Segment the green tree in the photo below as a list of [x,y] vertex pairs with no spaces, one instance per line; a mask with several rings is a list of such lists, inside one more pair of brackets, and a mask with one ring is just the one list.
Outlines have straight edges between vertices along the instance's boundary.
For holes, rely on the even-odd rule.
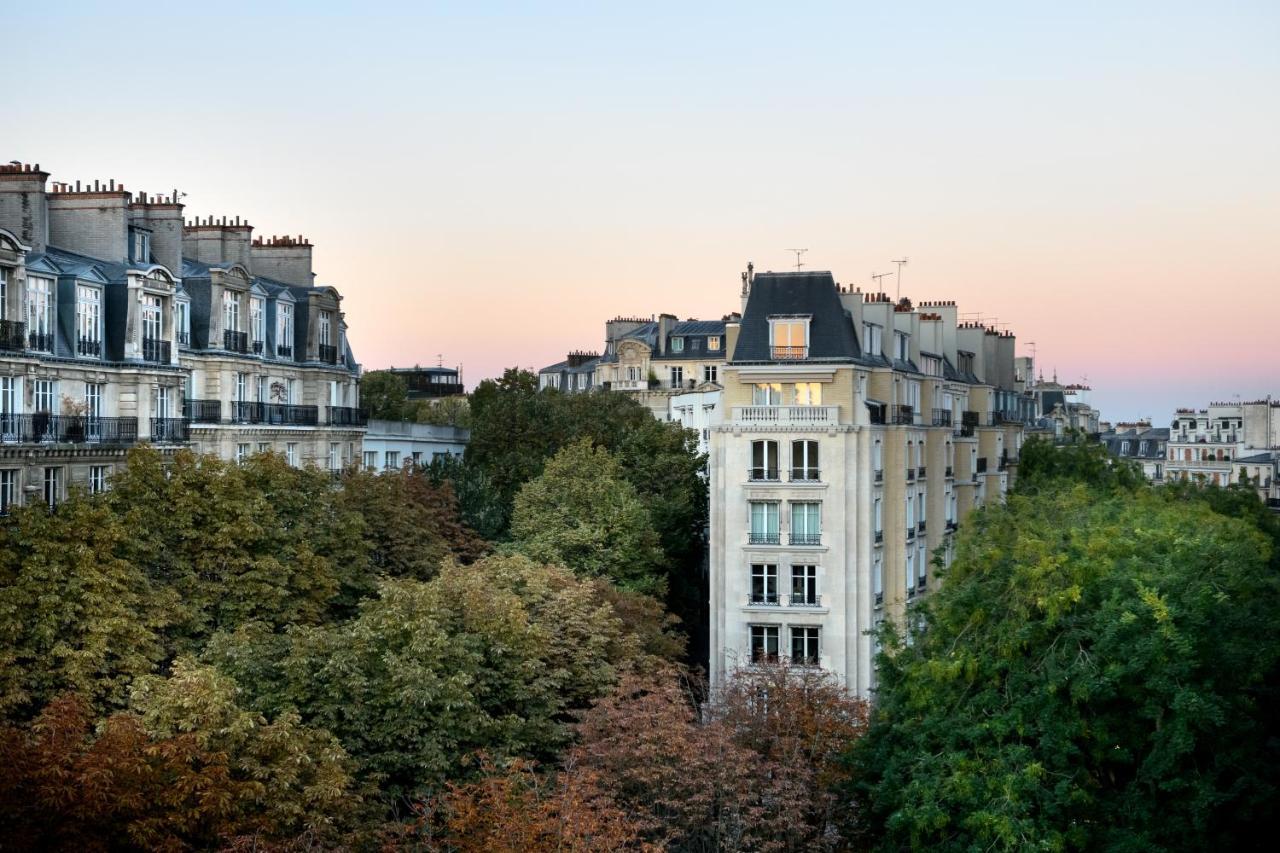
[[1133,461],[1112,456],[1102,444],[1090,440],[1082,433],[1072,432],[1062,444],[1036,436],[1027,440],[1020,451],[1015,487],[1018,492],[1028,494],[1045,487],[1055,488],[1064,479],[1101,489],[1134,489],[1144,486],[1146,482],[1140,467]]
[[1276,829],[1276,676],[1280,645],[1280,577],[1267,569],[1270,545],[1252,525],[1217,514],[1202,502],[1178,502],[1148,491],[1106,493],[1066,483],[979,513],[961,535],[956,559],[941,590],[921,610],[925,624],[908,645],[887,629],[875,713],[869,734],[850,757],[866,805],[870,835],[886,849],[1101,849],[1120,850],[1242,848]]
[[471,425],[469,398],[465,394],[432,400],[421,400],[415,410],[415,420],[420,423],[469,429]]
[[524,485],[515,500],[512,525],[515,547],[536,561],[563,564],[582,576],[607,578],[624,587],[644,592],[661,591],[663,583],[663,555],[647,509],[637,496],[634,488],[623,478],[620,464],[606,449],[593,447],[587,438],[566,446],[546,466],[542,474]]
[[370,418],[388,420],[401,420],[405,415],[407,409],[408,393],[405,381],[399,376],[387,370],[365,372],[360,381],[360,398],[362,406],[368,411]]
[[461,456],[444,454],[434,458],[421,468],[423,475],[438,486],[448,482],[456,498],[458,510],[462,522],[484,540],[494,542],[506,538],[510,522],[510,507],[498,492],[489,475],[482,467]]

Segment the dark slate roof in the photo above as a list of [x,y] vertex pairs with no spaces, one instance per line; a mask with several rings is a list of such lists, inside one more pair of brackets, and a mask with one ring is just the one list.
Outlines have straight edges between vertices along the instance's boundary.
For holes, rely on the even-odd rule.
[[808,360],[851,361],[859,359],[860,351],[850,318],[841,304],[832,273],[825,271],[778,272],[756,273],[741,323],[741,328],[733,356],[735,362],[773,362],[770,339],[769,316],[797,314],[810,316]]
[[678,336],[687,335],[723,335],[725,331],[725,325],[724,321],[687,320],[689,321],[678,322],[671,330],[670,334]]
[[1271,453],[1266,452],[1247,457],[1239,457],[1233,461],[1240,463],[1257,464],[1271,464],[1277,460]]
[[1066,409],[1064,393],[1060,391],[1043,391],[1041,394],[1041,405],[1042,411],[1046,414],[1053,411],[1056,406],[1061,405]]

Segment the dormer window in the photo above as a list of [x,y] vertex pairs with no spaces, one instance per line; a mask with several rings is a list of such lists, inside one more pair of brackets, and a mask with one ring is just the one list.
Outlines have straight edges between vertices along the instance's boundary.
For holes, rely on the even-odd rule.
[[708,343],[707,347],[708,351],[716,352],[721,349],[721,338],[718,336],[710,336],[708,339]]
[[906,333],[900,332],[895,332],[895,358],[900,361],[910,361],[910,350],[909,337]]
[[101,339],[101,292],[98,288],[77,284],[76,326],[77,330],[77,355],[97,358],[102,356]]
[[942,364],[941,359],[931,356],[922,356],[922,370],[925,375],[939,377],[943,375]]
[[773,359],[803,359],[808,357],[809,317],[780,317],[770,319],[771,346]]
[[136,263],[148,263],[150,258],[150,236],[147,232],[136,229],[131,229],[131,260]]
[[865,354],[873,356],[880,356],[883,354],[882,327],[876,324],[870,323],[863,323],[863,345]]
[[674,353],[680,353],[684,351],[684,337],[671,337],[671,351]]

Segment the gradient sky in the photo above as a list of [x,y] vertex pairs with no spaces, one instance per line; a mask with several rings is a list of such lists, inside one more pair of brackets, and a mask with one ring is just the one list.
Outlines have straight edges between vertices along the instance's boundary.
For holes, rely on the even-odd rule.
[[904,296],[953,300],[1035,343],[1040,365],[1068,382],[1087,378],[1105,417],[1167,419],[1174,406],[1280,394],[1280,3],[1166,3],[575,3],[21,4],[3,12],[5,66],[0,159],[38,162],[58,180],[116,178],[132,190],[187,192],[187,215],[246,216],[260,234],[303,233],[315,242],[318,280],[340,287],[357,356],[367,369],[444,361],[463,364],[468,385],[511,365],[541,367],[577,347],[600,347],[607,317],[663,312],[714,319],[737,308],[740,269],[787,269],[791,247],[808,247],[807,263],[863,287],[905,254]]

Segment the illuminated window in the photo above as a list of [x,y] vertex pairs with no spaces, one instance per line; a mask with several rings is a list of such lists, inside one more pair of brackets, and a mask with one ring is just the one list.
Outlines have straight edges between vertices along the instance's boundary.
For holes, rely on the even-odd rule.
[[795,384],[795,399],[796,405],[805,406],[817,406],[822,404],[822,384],[817,382],[803,382]]
[[808,319],[773,319],[770,321],[772,354],[774,359],[801,359],[807,357],[808,341]]

